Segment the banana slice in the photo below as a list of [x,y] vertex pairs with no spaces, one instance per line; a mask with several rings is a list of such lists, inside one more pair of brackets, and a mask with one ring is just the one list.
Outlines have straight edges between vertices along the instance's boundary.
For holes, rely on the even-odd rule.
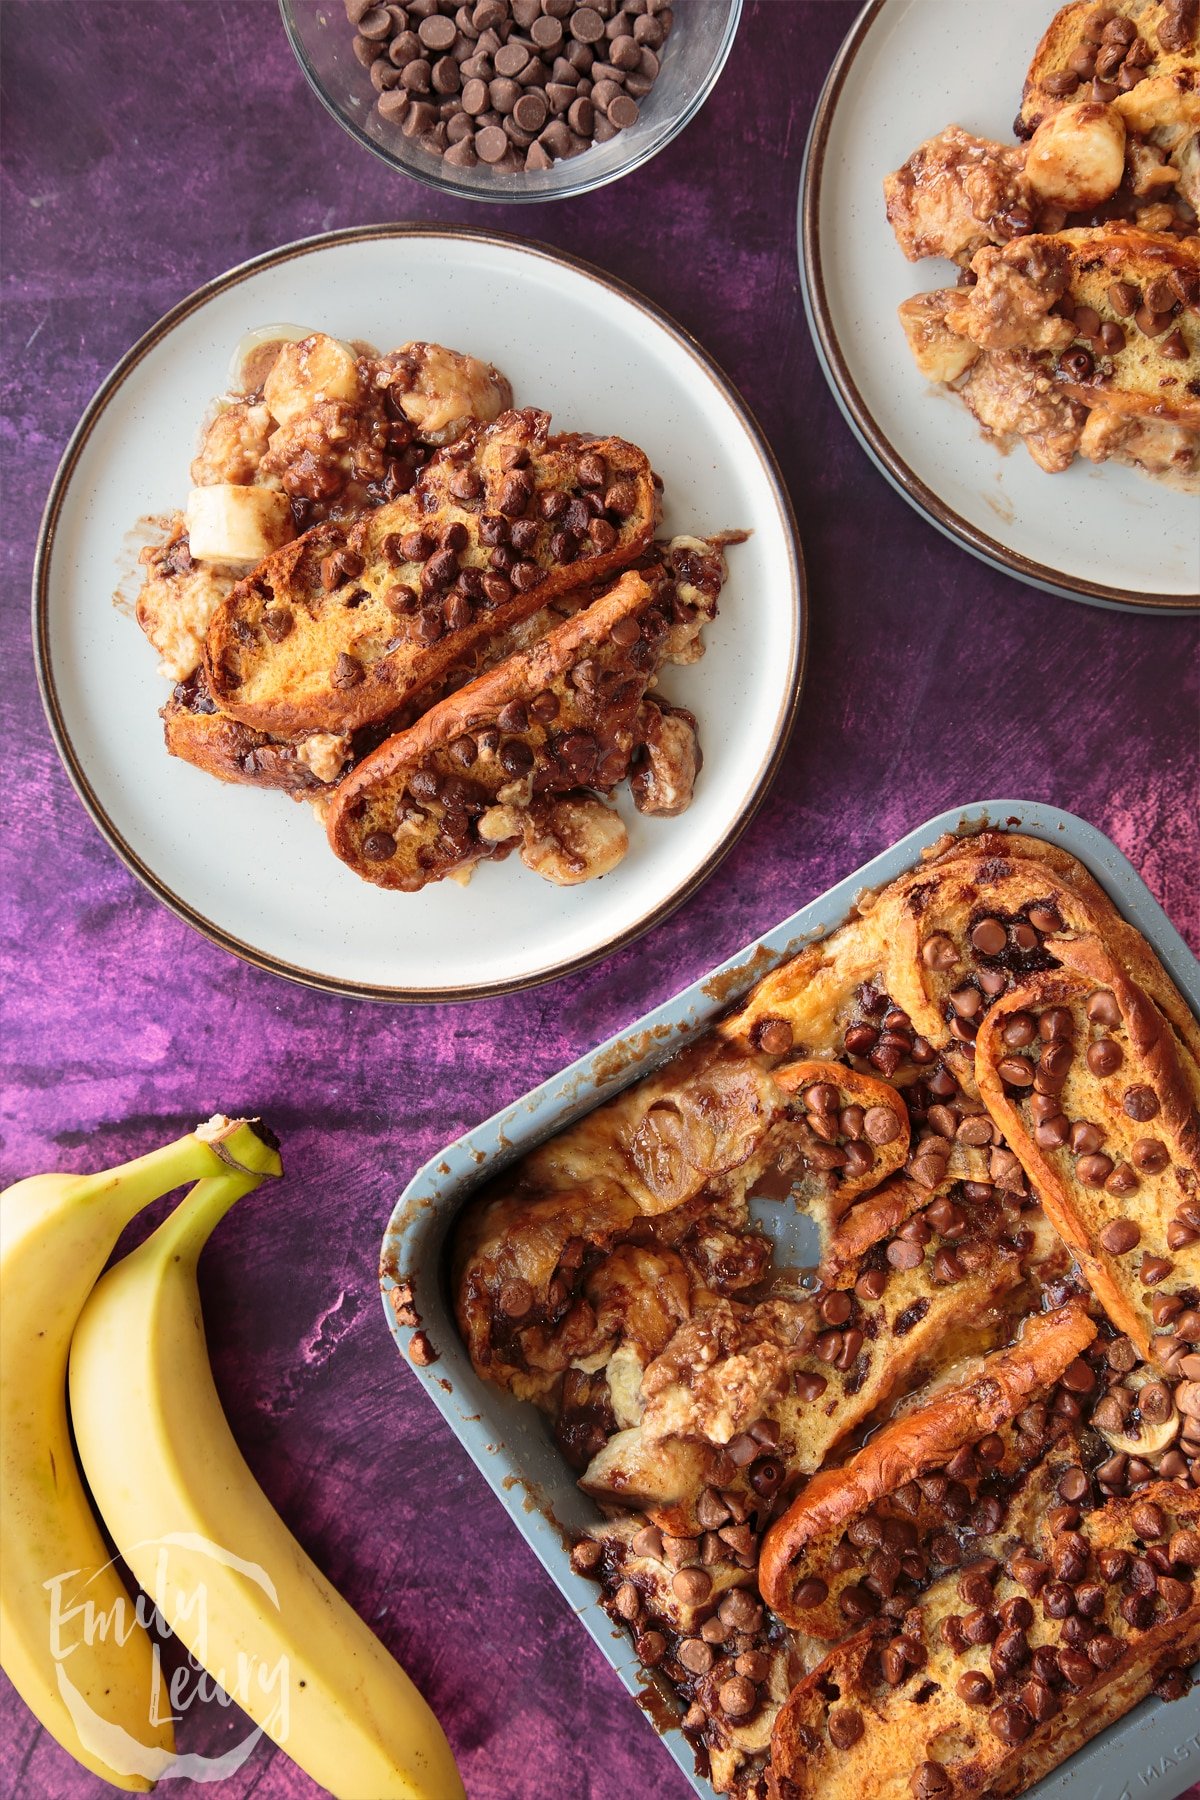
[[1124,178],[1126,126],[1119,112],[1101,102],[1085,101],[1065,108],[1043,121],[1030,142],[1025,171],[1030,184],[1041,197],[1073,210],[1097,205],[1111,197]]
[[224,564],[254,564],[294,537],[294,526],[287,494],[259,485],[237,485],[221,483],[191,489],[185,514],[190,554],[197,561]]
[[321,333],[314,333],[296,342],[287,343],[281,348],[264,382],[263,398],[274,419],[284,425],[310,411],[322,401],[340,401],[356,405],[362,398],[362,382],[353,352],[338,340]]
[[900,320],[919,370],[930,381],[945,383],[953,382],[978,360],[980,349],[976,343],[952,331],[946,322],[945,309],[951,290],[936,290],[906,299],[899,308]]
[[524,840],[519,851],[521,861],[536,874],[555,885],[570,886],[605,875],[615,868],[627,852],[629,839],[625,826],[617,813],[594,797],[569,795],[553,803],[536,817],[524,815]]
[[1161,1454],[1171,1446],[1179,1432],[1180,1420],[1170,1389],[1153,1368],[1143,1365],[1128,1376],[1123,1385],[1140,1397],[1142,1389],[1149,1387],[1146,1410],[1142,1412],[1139,1399],[1139,1418],[1130,1432],[1098,1424],[1101,1434],[1114,1450],[1143,1459]]

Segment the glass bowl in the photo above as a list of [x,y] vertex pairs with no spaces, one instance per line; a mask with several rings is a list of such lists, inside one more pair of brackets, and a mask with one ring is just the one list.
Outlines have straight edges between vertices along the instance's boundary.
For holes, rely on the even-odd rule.
[[673,24],[662,54],[662,67],[634,125],[603,144],[596,144],[574,157],[556,160],[549,170],[501,174],[482,163],[473,168],[456,168],[404,136],[398,125],[385,121],[374,108],[378,95],[353,50],[354,29],[348,22],[340,0],[278,0],[287,35],[307,79],[323,104],[350,134],[394,169],[444,191],[487,202],[538,202],[578,195],[609,183],[646,163],[677,135],[697,113],[714,86],[733,44],[743,0],[676,0]]

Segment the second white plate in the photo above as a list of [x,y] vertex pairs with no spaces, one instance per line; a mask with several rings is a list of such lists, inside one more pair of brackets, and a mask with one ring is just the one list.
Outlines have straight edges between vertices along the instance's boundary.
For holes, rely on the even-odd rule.
[[953,283],[958,270],[943,261],[908,263],[896,244],[884,212],[882,179],[924,141],[951,123],[1006,143],[1016,143],[1012,128],[1027,68],[1056,7],[1046,0],[869,0],[838,55],[813,118],[800,195],[800,253],[806,305],[821,361],[848,422],[882,472],[934,525],[989,563],[1033,585],[1071,598],[1128,609],[1185,610],[1200,605],[1200,551],[1196,501],[1115,462],[1097,466],[1079,459],[1059,476],[1044,473],[1020,446],[1002,455],[956,396],[925,381],[912,362],[896,312],[901,301],[918,292]]
[[[439,1000],[506,991],[579,967],[658,921],[711,873],[762,799],[790,731],[804,665],[804,572],[787,493],[754,420],[720,371],[671,320],[617,281],[537,246],[470,232],[399,226],[338,233],[280,249],[230,272],[179,305],[131,351],[93,400],[64,458],[44,519],[34,582],[35,636],[43,698],[66,767],[97,824],[130,867],[170,907],[222,945],[275,972],[326,988],[380,999]],[[467,889],[445,881],[415,896],[394,895],[364,884],[333,857],[308,807],[267,791],[226,786],[166,754],[158,712],[169,692],[134,621],[108,598],[131,568],[130,531],[139,519],[175,511],[185,498],[199,424],[224,384],[231,352],[246,329],[286,319],[386,348],[413,338],[446,342],[494,362],[511,378],[517,403],[547,407],[557,429],[611,432],[638,442],[666,482],[666,531],[748,528],[752,537],[729,552],[729,578],[703,661],[664,675],[664,693],[698,715],[705,761],[693,807],[678,819],[645,819],[623,798],[630,854],[611,876],[572,890],[550,887],[513,859],[481,867]]]

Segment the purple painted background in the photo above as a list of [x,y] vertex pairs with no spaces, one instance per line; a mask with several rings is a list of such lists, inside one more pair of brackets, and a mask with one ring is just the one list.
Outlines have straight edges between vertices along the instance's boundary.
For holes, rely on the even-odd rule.
[[[1045,597],[987,570],[933,532],[881,481],[850,437],[819,374],[801,311],[794,247],[795,198],[806,125],[824,73],[856,9],[848,0],[751,4],[725,76],[698,121],[648,169],[589,199],[520,211],[455,204],[385,171],[325,116],[292,62],[272,0],[5,0],[5,531],[0,733],[9,750],[0,923],[4,1088],[0,1180],[54,1167],[93,1169],[154,1146],[215,1109],[264,1112],[282,1133],[289,1180],[247,1201],[221,1229],[206,1262],[206,1314],[219,1384],[238,1439],[270,1495],[309,1550],[410,1670],[445,1722],[473,1800],[608,1800],[647,1793],[684,1800],[684,1783],[394,1353],[375,1290],[378,1240],[398,1190],[427,1156],[945,806],[1003,792],[1075,809],[1113,837],[1198,947],[1196,623],[1116,616]],[[809,567],[813,616],[808,691],[785,765],[759,818],[713,882],[657,932],[584,976],[491,1004],[412,1011],[370,1007],[301,990],[236,962],[157,907],[100,840],[61,771],[38,702],[25,608],[37,521],[57,460],[84,404],[109,367],[163,311],[215,273],[273,245],[331,227],[412,217],[514,228],[597,261],[664,304],[715,353],[759,414],[795,496]],[[44,1736],[4,1684],[0,1788],[5,1796],[80,1800],[104,1793]],[[262,1749],[223,1792],[269,1800],[316,1792],[285,1758]]]

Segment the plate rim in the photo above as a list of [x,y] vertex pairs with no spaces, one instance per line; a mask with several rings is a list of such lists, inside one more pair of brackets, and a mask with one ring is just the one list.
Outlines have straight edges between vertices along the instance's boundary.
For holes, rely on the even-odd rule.
[[[128,870],[171,912],[213,943],[247,963],[297,984],[340,996],[409,1005],[458,1003],[516,993],[580,971],[646,934],[673,913],[707,881],[743,835],[764,801],[792,738],[807,671],[809,647],[809,597],[806,565],[792,499],[777,459],[753,410],[715,358],[664,308],[626,282],[573,253],[506,231],[411,221],[338,228],[291,241],[243,261],[203,283],[169,309],[135,341],[97,388],[69,439],[52,482],[37,533],[32,580],[32,639],[39,692],[55,748],[75,791],[97,829]],[[472,243],[564,266],[638,309],[680,346],[734,409],[756,452],[781,517],[788,557],[788,581],[794,619],[792,669],[776,731],[746,799],[695,871],[626,929],[612,933],[590,949],[528,974],[456,986],[414,987],[362,982],[302,967],[248,943],[205,916],[152,869],[122,836],[94,789],[72,740],[55,681],[49,617],[50,574],[57,531],[78,460],[111,401],[142,361],[183,321],[210,301],[266,269],[344,244],[413,238]]]
[[821,367],[839,406],[863,449],[896,491],[935,528],[989,566],[1041,590],[1072,601],[1118,611],[1174,617],[1200,612],[1197,596],[1117,589],[1053,568],[1001,543],[960,515],[925,482],[900,454],[873,416],[849,368],[839,340],[825,283],[821,251],[820,214],[824,167],[833,120],[849,73],[875,25],[896,0],[867,0],[839,48],[819,96],[806,140],[798,198],[797,248],[805,310]]

